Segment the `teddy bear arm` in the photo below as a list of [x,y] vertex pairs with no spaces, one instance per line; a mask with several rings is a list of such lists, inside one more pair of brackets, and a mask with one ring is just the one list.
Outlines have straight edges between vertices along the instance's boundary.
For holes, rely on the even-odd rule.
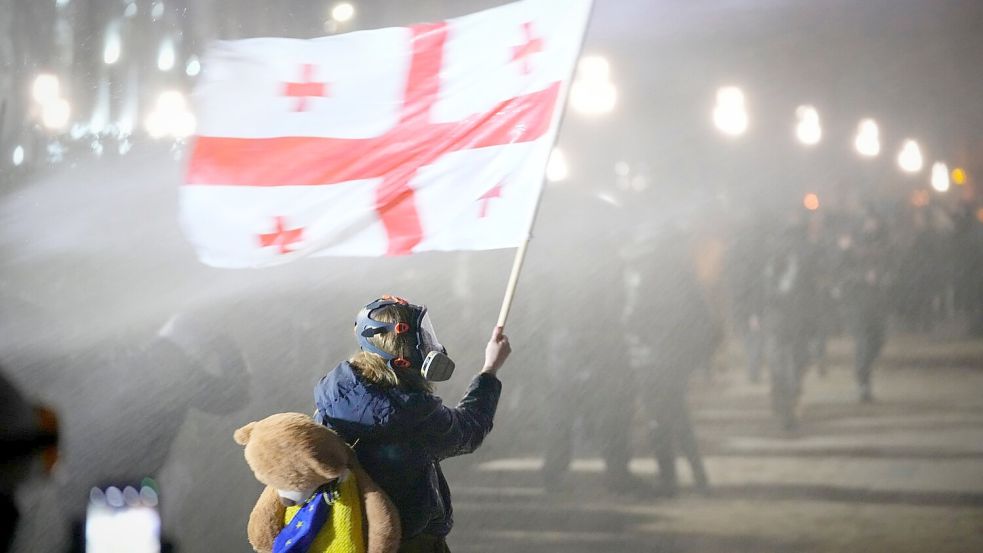
[[367,538],[367,553],[395,553],[400,546],[401,538],[400,516],[396,508],[387,495],[357,463],[353,468],[361,495],[361,501],[364,515],[363,519]]
[[248,541],[257,553],[268,553],[272,552],[274,540],[283,527],[286,508],[281,502],[275,489],[268,485],[261,494],[250,515],[247,528]]

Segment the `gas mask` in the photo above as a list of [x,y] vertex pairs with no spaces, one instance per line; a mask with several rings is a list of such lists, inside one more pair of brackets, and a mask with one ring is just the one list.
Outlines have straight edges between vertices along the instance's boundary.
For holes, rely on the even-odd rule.
[[[410,304],[404,299],[392,296],[385,296],[362,307],[356,318],[355,333],[362,351],[374,353],[383,358],[392,369],[403,369],[413,366],[418,366],[426,380],[434,382],[446,381],[452,376],[455,364],[447,355],[446,350],[440,343],[438,339],[426,307]],[[369,339],[373,336],[393,331],[398,334],[410,333],[415,339],[413,358],[408,359],[390,354],[375,346]],[[406,322],[389,323],[373,319],[371,315],[375,310],[397,304],[408,306],[414,314],[412,323]]]

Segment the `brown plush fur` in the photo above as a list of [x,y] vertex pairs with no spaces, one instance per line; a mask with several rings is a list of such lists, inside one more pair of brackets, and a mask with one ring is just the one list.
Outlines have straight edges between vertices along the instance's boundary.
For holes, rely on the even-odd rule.
[[368,553],[391,553],[398,549],[401,537],[398,512],[387,496],[360,466],[354,453],[337,434],[301,413],[280,413],[249,424],[235,431],[234,440],[245,447],[245,458],[257,479],[267,486],[260,496],[250,516],[247,531],[248,540],[256,552],[264,553],[272,551],[273,541],[284,525],[285,506],[281,502],[276,489],[305,490],[338,478],[347,468],[355,475],[362,497],[367,549]]

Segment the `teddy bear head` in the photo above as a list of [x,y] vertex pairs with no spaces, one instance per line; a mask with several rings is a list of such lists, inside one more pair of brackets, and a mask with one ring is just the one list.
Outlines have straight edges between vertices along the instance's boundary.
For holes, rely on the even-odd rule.
[[309,416],[299,413],[280,413],[248,424],[235,431],[234,438],[238,444],[245,446],[245,459],[259,482],[276,489],[282,503],[288,506],[300,503],[313,494],[321,486],[333,480],[346,478],[351,464],[351,451],[342,439],[331,430],[317,423]]

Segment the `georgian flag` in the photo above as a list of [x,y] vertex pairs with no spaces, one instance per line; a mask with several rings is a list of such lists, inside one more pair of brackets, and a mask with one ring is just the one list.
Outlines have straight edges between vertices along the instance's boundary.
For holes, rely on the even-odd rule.
[[399,255],[432,250],[479,250],[518,246],[527,237],[562,108],[562,103],[587,22],[591,0],[526,0],[443,22],[358,32],[311,40],[267,38],[217,42],[206,55],[201,81],[195,92],[198,127],[180,200],[182,227],[203,262],[216,267],[255,267],[279,264],[310,255],[359,256]]

